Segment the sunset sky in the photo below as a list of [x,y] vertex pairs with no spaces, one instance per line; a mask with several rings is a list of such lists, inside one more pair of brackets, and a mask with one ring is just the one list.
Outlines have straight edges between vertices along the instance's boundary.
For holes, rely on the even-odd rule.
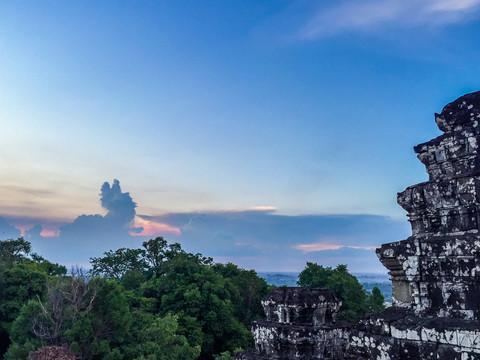
[[308,260],[331,266],[345,262],[352,271],[375,272],[385,271],[372,250],[381,243],[400,240],[411,234],[404,212],[396,203],[396,192],[428,178],[411,147],[440,135],[432,115],[461,94],[480,89],[480,0],[167,1],[38,1],[5,2],[0,5],[0,229],[5,239],[24,235],[39,253],[62,264],[88,266],[89,258],[120,247],[138,247],[144,239],[161,235],[171,242],[179,241],[186,250],[262,271],[299,271]]

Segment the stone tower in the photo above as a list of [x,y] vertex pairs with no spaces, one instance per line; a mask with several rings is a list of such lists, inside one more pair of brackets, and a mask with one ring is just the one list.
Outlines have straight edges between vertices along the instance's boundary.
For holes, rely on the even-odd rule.
[[262,302],[267,319],[255,322],[252,329],[257,350],[236,355],[237,360],[259,360],[272,359],[285,360],[289,359],[296,360],[323,359],[343,359],[349,342],[349,326],[344,323],[336,323],[335,318],[341,304],[330,290],[295,287],[278,287],[271,292]]
[[[480,360],[480,124],[480,91],[465,95],[445,106],[441,113],[435,115],[435,121],[444,134],[428,142],[418,145],[414,149],[429,174],[429,181],[409,187],[398,195],[398,202],[407,212],[412,228],[412,236],[405,240],[382,245],[377,251],[378,258],[388,269],[391,276],[393,292],[393,305],[381,313],[368,316],[350,330],[338,323],[334,323],[334,317],[320,316],[324,323],[315,320],[315,311],[308,312],[308,323],[301,320],[307,318],[291,314],[289,308],[280,304],[290,304],[294,307],[303,302],[288,301],[288,296],[281,292],[271,295],[264,304],[268,320],[254,324],[253,330],[258,352],[239,354],[238,359],[355,359],[399,360],[416,359]],[[331,341],[333,335],[339,342]],[[305,297],[307,293],[297,289]]]
[[351,352],[363,358],[380,359],[480,359],[480,155],[479,151],[480,137],[480,92],[474,92],[463,96],[445,106],[440,114],[435,114],[435,121],[444,134],[430,141],[413,147],[420,161],[424,164],[429,175],[429,181],[409,187],[397,196],[398,202],[407,212],[412,228],[412,236],[405,240],[382,245],[377,251],[380,261],[389,269],[393,290],[393,306],[382,314],[365,319],[353,338]]

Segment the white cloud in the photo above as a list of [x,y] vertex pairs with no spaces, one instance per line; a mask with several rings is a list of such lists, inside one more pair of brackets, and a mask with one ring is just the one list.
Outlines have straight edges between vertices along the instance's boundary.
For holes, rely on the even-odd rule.
[[314,40],[318,38],[330,36],[344,32],[369,31],[388,26],[399,28],[406,28],[424,26],[441,26],[461,22],[477,14],[480,7],[480,0],[366,0],[362,1],[356,0],[348,0],[332,7],[318,9],[297,34],[298,38],[305,40]]
[[300,244],[293,246],[294,249],[302,251],[305,254],[313,252],[326,251],[331,250],[352,249],[375,250],[379,246],[345,246],[338,244],[324,244],[326,243],[321,243]]
[[427,6],[427,10],[431,12],[447,11],[458,11],[469,10],[479,5],[480,1],[478,0],[437,0],[435,1],[430,1],[426,3],[430,6]]

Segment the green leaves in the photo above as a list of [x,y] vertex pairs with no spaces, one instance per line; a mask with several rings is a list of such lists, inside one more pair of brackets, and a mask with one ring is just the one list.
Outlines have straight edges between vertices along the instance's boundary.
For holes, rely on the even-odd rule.
[[307,266],[299,275],[298,285],[306,287],[318,287],[332,290],[337,297],[342,301],[342,305],[338,314],[338,319],[347,321],[351,323],[356,323],[360,317],[365,315],[368,312],[379,311],[383,309],[383,297],[378,289],[375,291],[375,295],[371,295],[366,292],[356,277],[348,272],[346,265],[339,265],[334,269],[313,263],[307,262]]
[[39,347],[45,345],[61,345],[68,344],[79,359],[122,359],[118,348],[124,339],[129,329],[131,321],[131,315],[127,301],[122,288],[115,282],[100,278],[92,279],[88,282],[81,278],[74,276],[55,278],[49,282],[45,300],[31,300],[23,306],[19,315],[13,323],[10,333],[12,345],[7,353],[8,359],[25,359],[24,355],[34,347]]
[[18,238],[17,240],[12,240],[0,241],[0,263],[2,267],[9,268],[13,266],[13,264],[20,262],[24,259],[26,259],[30,253],[31,249],[31,244],[27,241],[22,238]]
[[180,323],[189,323],[191,327],[193,319],[199,325],[202,335],[197,337],[191,345],[201,345],[202,353],[202,358],[210,358],[215,354],[226,350],[231,351],[238,347],[246,348],[253,344],[250,332],[235,318],[235,309],[231,302],[240,300],[238,296],[240,291],[232,282],[216,272],[216,268],[205,264],[205,258],[198,255],[188,254],[182,251],[176,251],[169,255],[162,265],[162,277],[153,277],[144,286],[144,296],[151,296],[161,300],[160,306],[158,310],[160,315],[166,315],[170,313],[178,314]]
[[96,276],[100,275],[110,279],[120,280],[127,271],[144,272],[147,266],[147,264],[144,258],[145,254],[145,251],[140,249],[132,249],[122,248],[115,251],[109,251],[104,253],[104,257],[100,258],[91,258],[92,270],[92,274]]
[[219,354],[220,358],[228,358],[235,349],[253,347],[253,338],[248,328],[254,320],[264,315],[260,301],[271,288],[253,271],[246,271],[232,264],[214,264],[212,258],[185,252],[178,243],[169,244],[161,237],[144,242],[141,249],[123,248],[105,253],[103,257],[91,259],[93,269],[89,275],[79,269],[67,277],[65,268],[49,262],[31,251],[29,243],[22,239],[0,243],[4,262],[0,268],[0,321],[0,344],[10,345],[6,358],[10,360],[26,359],[29,351],[48,345],[69,346],[79,360],[175,360],[212,359]]
[[134,323],[134,328],[136,328],[135,337],[135,341],[130,342],[131,345],[123,348],[127,358],[131,358],[135,360],[145,359],[160,360],[181,360],[179,359],[191,360],[196,359],[200,354],[200,346],[190,346],[185,336],[179,334],[178,317],[170,314],[162,318],[136,312],[134,316],[138,316],[137,321],[141,318],[141,324]]
[[272,289],[263,278],[258,277],[255,271],[242,269],[231,263],[226,264],[215,264],[214,267],[215,272],[221,275],[225,278],[232,284],[231,301],[234,308],[235,316],[244,326],[248,328],[252,325],[253,321],[265,317],[261,301]]
[[307,266],[299,275],[298,286],[308,287],[329,288],[331,282],[330,278],[333,273],[332,267],[324,267],[315,263],[307,262]]
[[368,312],[377,312],[381,311],[385,309],[384,301],[384,297],[380,290],[377,286],[374,286],[371,294],[369,294],[367,301]]

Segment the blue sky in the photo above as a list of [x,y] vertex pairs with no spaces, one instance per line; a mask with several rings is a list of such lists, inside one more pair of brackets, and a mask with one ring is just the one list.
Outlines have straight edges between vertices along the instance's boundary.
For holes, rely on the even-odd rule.
[[[381,271],[381,265],[373,266],[373,246],[407,237],[409,232],[403,210],[396,204],[396,192],[428,178],[411,147],[439,135],[432,114],[463,93],[478,90],[480,47],[480,0],[347,0],[343,1],[82,1],[37,1],[7,2],[0,7],[0,211],[4,236],[29,235],[37,248],[59,262],[86,264],[89,257],[122,246],[138,246],[144,238],[161,235],[172,241],[180,241],[189,250],[260,270],[300,270],[306,260],[328,264],[347,263],[353,269]],[[119,198],[136,203],[133,216],[114,223],[106,220],[111,209],[102,206],[98,192],[106,180],[113,186],[113,179],[120,180]],[[278,239],[277,260],[272,262],[274,239]],[[288,223],[289,237],[281,237],[278,232]],[[84,251],[70,257],[69,250],[77,246]],[[202,227],[190,226],[200,215]],[[358,236],[348,231],[348,224],[355,228]]]

